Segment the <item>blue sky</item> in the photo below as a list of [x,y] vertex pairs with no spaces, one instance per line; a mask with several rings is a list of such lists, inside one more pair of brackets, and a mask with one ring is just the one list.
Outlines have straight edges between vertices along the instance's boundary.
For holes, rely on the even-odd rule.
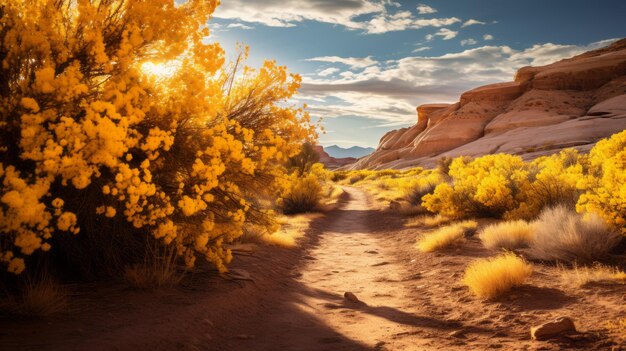
[[626,36],[624,20],[626,0],[537,0],[529,1],[479,0],[396,1],[390,0],[223,0],[210,23],[212,40],[219,41],[233,58],[237,42],[250,46],[250,64],[257,67],[265,59],[275,59],[278,63],[303,76],[303,85],[293,104],[307,103],[313,117],[322,117],[327,132],[319,138],[322,145],[335,144],[346,147],[354,145],[375,147],[385,132],[414,124],[416,119],[415,108],[422,103],[455,102],[463,91],[485,84],[511,80],[516,69],[528,65],[541,65],[609,44],[612,40]]

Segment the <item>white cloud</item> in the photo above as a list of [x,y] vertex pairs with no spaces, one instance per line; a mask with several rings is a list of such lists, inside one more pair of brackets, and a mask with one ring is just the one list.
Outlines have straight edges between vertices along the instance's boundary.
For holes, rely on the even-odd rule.
[[443,18],[423,19],[419,19],[414,22],[414,23],[416,27],[414,28],[419,28],[431,26],[434,27],[439,27],[451,25],[462,21],[460,19],[455,17],[450,17],[452,18]]
[[394,31],[401,31],[409,29],[418,29],[426,27],[440,27],[450,25],[461,21],[455,17],[447,18],[415,19],[411,13],[407,11],[402,11],[395,14],[391,15],[385,13],[375,17],[367,23],[364,27],[369,34],[379,34]]
[[593,50],[608,45],[617,40],[615,39],[602,40],[604,41],[595,42],[585,46],[569,45],[562,45],[550,43],[542,44],[536,44],[529,48],[511,55],[511,59],[516,62],[525,63],[524,65],[540,66],[552,63],[561,59],[577,55],[586,51]]
[[420,47],[413,50],[412,53],[417,53],[430,50],[431,48],[432,50],[432,48],[428,46],[423,46],[425,47]]
[[354,72],[350,71],[345,71],[339,74],[342,78],[349,79],[356,77],[357,76]]
[[294,27],[296,22],[307,20],[344,25],[349,28],[359,29],[360,25],[352,20],[353,17],[370,14],[385,12],[385,5],[381,3],[376,3],[366,0],[315,1],[301,0],[286,1],[282,0],[258,0],[252,1],[242,0],[223,1],[214,13],[214,17],[218,18],[238,20],[254,23],[260,23],[268,26],[279,27]]
[[308,61],[313,61],[333,63],[339,63],[347,65],[354,68],[363,68],[371,66],[377,64],[377,61],[373,60],[370,56],[363,58],[356,58],[350,57],[344,58],[336,56],[325,56],[321,57],[316,57],[305,60]]
[[245,25],[246,24],[238,23],[231,23],[227,25],[227,28],[237,28],[247,30],[254,29],[253,27]]
[[486,35],[483,35],[483,39],[486,41],[489,41],[494,39],[493,35],[488,34],[484,34]]
[[[375,34],[427,27],[442,27],[461,21],[456,17],[447,18],[418,19],[409,11],[398,11],[399,3],[393,1],[355,0],[293,0],[289,1],[279,0],[229,0],[223,2],[214,13],[213,17],[261,24],[276,27],[293,27],[299,22],[308,20],[339,25],[351,30],[359,30],[369,34]],[[372,15],[371,20],[356,20],[363,15]]]
[[472,38],[468,38],[468,39],[461,40],[460,43],[462,46],[466,46],[473,45],[477,44],[477,41]]
[[487,23],[478,20],[472,19],[470,19],[468,20],[462,24],[461,28],[464,28],[473,25],[483,25]]
[[447,28],[441,28],[440,30],[433,34],[429,34],[424,38],[429,41],[433,40],[436,36],[440,36],[443,40],[450,40],[454,38],[458,35],[458,32],[456,31],[451,30]]
[[317,73],[318,76],[325,77],[329,76],[335,73],[341,71],[337,68],[332,67],[323,70]]
[[484,46],[438,56],[413,56],[400,59],[381,62],[353,71],[342,72],[337,78],[305,77],[300,96],[304,98],[324,99],[325,103],[309,103],[313,116],[337,117],[344,116],[359,116],[387,121],[387,125],[404,125],[415,122],[415,106],[425,103],[458,101],[459,95],[463,92],[482,85],[512,80],[516,70],[524,66],[533,65],[542,65],[610,44],[614,39],[594,43],[584,46],[551,44],[538,44],[522,50],[516,50],[506,46]]
[[421,14],[432,14],[437,12],[437,10],[427,5],[423,4],[418,4],[417,9],[418,13]]

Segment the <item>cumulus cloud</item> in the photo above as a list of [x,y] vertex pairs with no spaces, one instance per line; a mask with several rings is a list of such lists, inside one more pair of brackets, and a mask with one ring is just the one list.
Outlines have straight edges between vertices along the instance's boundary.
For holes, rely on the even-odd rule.
[[432,50],[432,48],[428,46],[423,46],[425,47],[420,47],[413,50],[412,53],[417,53],[430,50],[431,48]]
[[487,23],[473,19],[470,19],[468,20],[462,24],[461,28],[464,28],[473,25],[483,25]]
[[511,55],[511,60],[529,65],[538,66],[549,64],[561,59],[577,55],[586,51],[592,50],[611,44],[618,39],[609,39],[604,41],[595,42],[585,46],[571,45],[562,45],[550,43],[542,44],[536,44],[529,48]]
[[477,44],[477,41],[472,38],[468,38],[460,41],[461,46],[466,46],[473,45]]
[[458,35],[458,32],[456,31],[451,30],[447,28],[441,28],[440,30],[433,34],[429,34],[425,36],[426,40],[430,41],[434,39],[437,36],[441,37],[444,40],[450,40],[454,38]]
[[340,63],[355,68],[365,68],[377,64],[377,61],[373,60],[370,56],[363,58],[356,58],[350,57],[344,58],[336,56],[325,56],[321,57],[317,57],[306,59],[306,61],[313,61],[333,63]]
[[337,68],[332,67],[323,70],[317,73],[318,76],[325,77],[329,76],[335,73],[341,71]]
[[483,35],[483,39],[486,41],[489,41],[494,39],[493,35],[488,34],[484,34],[486,35]]
[[423,4],[418,4],[417,9],[418,13],[421,14],[432,14],[437,12],[437,10],[427,5]]
[[323,99],[325,103],[310,103],[313,116],[337,117],[344,116],[360,116],[379,119],[390,125],[400,125],[414,122],[415,106],[425,103],[458,101],[459,95],[463,92],[482,85],[512,80],[516,70],[524,66],[533,65],[542,65],[610,44],[614,39],[592,43],[584,46],[551,44],[553,43],[539,44],[519,51],[508,46],[484,46],[438,56],[413,56],[382,62],[353,71],[342,72],[337,78],[323,77],[305,77],[301,91],[301,98]]
[[353,17],[369,14],[385,12],[385,5],[381,3],[376,3],[366,0],[348,0],[328,1],[320,0],[316,1],[302,0],[287,1],[277,0],[257,0],[253,1],[241,0],[230,0],[222,2],[214,14],[215,18],[232,19],[278,27],[287,27],[294,26],[296,22],[307,20],[344,25],[349,28],[359,28],[358,23],[351,21]]
[[227,25],[227,28],[237,28],[247,30],[254,29],[253,27],[240,23],[232,23]]
[[[460,22],[460,19],[454,17],[446,18],[416,19],[410,11],[397,11],[399,4],[393,1],[353,0],[294,0],[290,1],[278,0],[256,0],[252,2],[248,0],[229,0],[222,3],[213,15],[217,18],[227,19],[260,24],[276,27],[294,27],[297,23],[308,20],[339,25],[352,30],[359,30],[369,34],[375,34],[427,27],[440,27]],[[371,19],[358,20],[362,15],[370,15]],[[429,7],[429,10],[424,7],[424,11],[435,10]]]

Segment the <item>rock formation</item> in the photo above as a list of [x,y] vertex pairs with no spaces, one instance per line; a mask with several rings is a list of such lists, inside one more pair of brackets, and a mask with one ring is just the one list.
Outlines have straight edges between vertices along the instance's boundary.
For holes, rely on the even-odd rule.
[[327,169],[333,169],[348,165],[354,163],[358,159],[349,157],[350,158],[336,158],[332,157],[326,152],[322,146],[316,144],[315,149],[319,156],[319,162],[323,164]]
[[574,147],[584,151],[588,150],[599,140],[626,129],[626,38],[607,47],[592,51],[542,67],[524,67],[518,71],[513,82],[493,84],[473,89],[461,95],[460,101],[454,104],[434,104],[422,105],[417,108],[417,124],[411,127],[392,131],[383,136],[376,151],[346,168],[359,169],[404,168],[414,166],[432,166],[440,158],[446,156],[454,157],[462,155],[473,156],[502,152],[521,155],[528,159],[554,152],[566,147]]

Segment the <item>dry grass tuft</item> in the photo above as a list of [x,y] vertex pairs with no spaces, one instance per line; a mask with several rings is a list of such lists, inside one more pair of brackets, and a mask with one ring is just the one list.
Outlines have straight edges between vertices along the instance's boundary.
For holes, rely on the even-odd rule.
[[434,181],[432,182],[425,182],[416,184],[412,187],[407,188],[405,191],[404,199],[412,205],[421,205],[423,196],[427,195],[432,193],[438,184],[439,183]]
[[563,206],[558,206],[543,211],[538,220],[534,223],[535,237],[531,244],[531,254],[536,258],[544,260],[586,264],[606,259],[621,239],[620,235],[614,231],[599,217],[593,214],[583,216]]
[[488,226],[482,230],[479,236],[484,246],[491,249],[497,249],[501,248],[511,250],[529,246],[533,238],[533,226],[525,220],[514,220],[495,224]]
[[626,284],[626,273],[614,267],[610,267],[601,265],[595,265],[592,267],[580,267],[575,265],[572,269],[561,268],[560,277],[562,282],[566,285],[578,287],[583,287],[590,284],[599,283],[609,283]]
[[399,208],[398,211],[401,215],[406,216],[414,216],[429,213],[423,206],[419,205],[414,205],[410,203],[402,203]]
[[28,281],[24,286],[19,296],[11,296],[4,301],[0,302],[0,309],[10,314],[32,317],[46,317],[57,314],[66,310],[68,301],[66,292],[60,285],[50,278],[45,278],[35,281]]
[[432,228],[433,227],[437,227],[450,222],[452,220],[449,218],[438,214],[436,215],[426,215],[413,218],[410,219],[405,223],[405,227],[418,227],[423,226]]
[[464,240],[466,236],[477,228],[477,222],[473,221],[464,221],[444,227],[427,234],[418,240],[417,247],[421,252],[431,252],[444,249],[458,244]]
[[312,213],[310,214],[303,214],[295,216],[283,217],[282,224],[280,229],[273,233],[265,235],[261,238],[265,243],[287,248],[295,247],[297,244],[297,240],[304,236],[312,221],[322,216],[321,214]]
[[124,275],[125,280],[134,288],[143,289],[147,289],[160,287],[177,285],[183,279],[183,273],[178,270],[176,250],[174,246],[161,247],[156,243],[147,244],[147,252],[146,257],[143,263],[126,268]]
[[326,184],[323,188],[322,193],[322,198],[319,204],[316,209],[320,212],[330,212],[337,208],[340,204],[341,198],[345,193],[344,189],[340,186],[330,184]]
[[269,231],[265,226],[251,225],[245,226],[244,235],[238,239],[238,243],[268,244],[287,248],[291,248],[297,246],[298,240],[304,236],[309,228],[312,221],[323,216],[321,213],[306,213],[295,215],[283,215],[276,218],[276,227],[273,231]]
[[516,286],[522,285],[532,272],[532,266],[522,259],[511,253],[506,253],[495,257],[476,260],[467,267],[463,279],[463,283],[467,286],[473,294],[480,298],[491,299],[499,296],[509,291]]

